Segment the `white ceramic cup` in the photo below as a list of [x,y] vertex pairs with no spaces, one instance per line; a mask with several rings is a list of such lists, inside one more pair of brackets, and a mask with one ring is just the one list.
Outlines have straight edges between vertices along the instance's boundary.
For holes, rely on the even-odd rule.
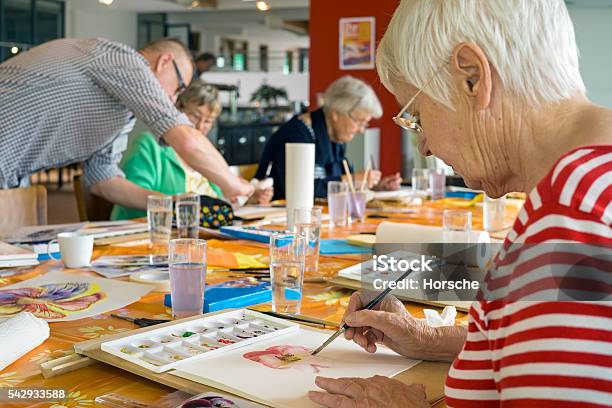
[[[92,255],[94,239],[93,235],[80,232],[66,232],[58,234],[58,239],[50,241],[48,245],[49,249],[54,242],[59,242],[61,259],[67,268],[76,268],[89,267]],[[49,252],[49,256],[54,259],[58,260],[60,259],[54,257],[52,253]]]

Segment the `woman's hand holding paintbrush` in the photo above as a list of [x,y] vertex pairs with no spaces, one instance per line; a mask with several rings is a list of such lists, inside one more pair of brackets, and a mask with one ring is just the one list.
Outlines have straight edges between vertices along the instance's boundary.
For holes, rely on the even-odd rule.
[[349,327],[344,334],[345,338],[353,341],[367,351],[373,354],[377,349],[377,343],[383,344],[397,353],[406,357],[434,361],[452,361],[460,351],[465,340],[466,330],[460,326],[450,326],[434,328],[428,326],[425,319],[416,318],[408,312],[402,302],[392,295],[387,296],[369,311],[362,308],[378,293],[374,292],[356,292],[351,297],[342,321]]

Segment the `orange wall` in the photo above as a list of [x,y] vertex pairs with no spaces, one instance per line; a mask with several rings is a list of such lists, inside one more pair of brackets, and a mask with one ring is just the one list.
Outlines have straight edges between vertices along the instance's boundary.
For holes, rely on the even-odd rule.
[[393,13],[399,2],[398,0],[310,0],[310,98],[311,106],[316,107],[316,93],[322,93],[331,82],[344,75],[350,74],[370,84],[376,92],[383,106],[384,114],[382,118],[371,122],[371,127],[377,127],[381,129],[381,156],[378,161],[384,174],[400,171],[401,167],[401,138],[399,129],[390,119],[400,110],[396,100],[381,84],[375,69],[369,70],[339,70],[339,19],[343,17],[354,17],[371,16],[376,18],[376,34],[377,44],[382,37]]

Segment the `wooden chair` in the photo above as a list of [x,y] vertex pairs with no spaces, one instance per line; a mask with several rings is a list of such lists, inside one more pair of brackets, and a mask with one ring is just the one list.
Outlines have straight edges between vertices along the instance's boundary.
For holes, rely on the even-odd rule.
[[89,190],[84,187],[81,175],[76,175],[73,180],[73,183],[79,218],[81,222],[90,221],[105,221],[109,220],[113,208],[113,204],[103,198],[90,193]]
[[19,228],[23,226],[43,225],[47,225],[47,192],[45,187],[41,185],[30,186],[30,187],[0,190],[0,236],[9,236]]

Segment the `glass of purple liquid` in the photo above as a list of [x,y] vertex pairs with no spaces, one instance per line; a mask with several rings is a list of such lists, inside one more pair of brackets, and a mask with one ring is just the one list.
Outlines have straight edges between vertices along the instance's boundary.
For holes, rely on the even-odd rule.
[[346,226],[348,223],[348,211],[349,191],[347,182],[335,181],[330,181],[328,184],[328,210],[330,218],[330,226]]
[[366,213],[367,195],[365,191],[356,191],[354,193],[349,191],[349,198],[348,205],[350,218],[352,222],[364,222]]
[[169,249],[168,258],[171,290],[172,314],[174,318],[182,318],[203,314],[205,280],[207,264],[206,251],[206,241],[198,239],[175,239],[169,241]]
[[429,188],[430,192],[431,200],[438,200],[444,198],[445,194],[446,184],[446,175],[443,169],[429,169]]

